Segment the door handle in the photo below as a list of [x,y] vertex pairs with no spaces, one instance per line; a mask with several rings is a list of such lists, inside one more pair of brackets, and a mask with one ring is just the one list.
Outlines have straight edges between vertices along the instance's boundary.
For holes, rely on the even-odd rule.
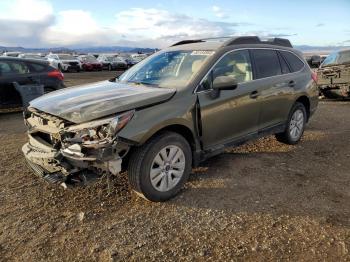
[[258,97],[259,95],[258,91],[256,89],[254,92],[253,90],[250,94],[250,98],[254,99]]
[[296,81],[292,80],[288,82],[288,86],[290,87],[294,87],[295,86],[295,82]]

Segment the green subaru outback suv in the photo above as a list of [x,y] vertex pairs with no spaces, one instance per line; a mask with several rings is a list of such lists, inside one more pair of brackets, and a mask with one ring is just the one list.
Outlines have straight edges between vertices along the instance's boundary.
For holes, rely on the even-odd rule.
[[131,186],[138,194],[151,201],[165,201],[177,194],[187,180],[192,168],[209,157],[223,152],[225,148],[235,146],[259,137],[274,134],[279,141],[289,144],[296,144],[302,137],[305,125],[315,111],[318,103],[318,93],[314,75],[300,53],[292,48],[289,40],[277,38],[264,41],[256,37],[237,37],[233,38],[190,40],[179,42],[150,56],[124,73],[119,78],[58,91],[45,95],[31,102],[25,113],[25,122],[28,128],[29,142],[24,145],[22,149],[28,164],[36,174],[50,182],[62,185],[83,185],[106,174],[116,175],[126,169]]

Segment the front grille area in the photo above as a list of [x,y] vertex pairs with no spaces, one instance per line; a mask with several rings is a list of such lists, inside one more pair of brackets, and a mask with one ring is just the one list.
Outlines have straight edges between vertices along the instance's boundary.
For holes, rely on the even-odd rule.
[[40,137],[42,139],[46,142],[50,144],[50,145],[54,145],[54,142],[50,134],[45,133],[41,132],[36,132],[35,135],[36,136]]
[[54,184],[58,184],[62,183],[66,181],[66,177],[60,172],[51,173],[47,173],[42,167],[26,159],[27,166],[31,169],[32,169],[35,175],[46,180],[48,182]]
[[26,158],[26,163],[29,168],[33,170],[35,175],[40,176],[38,177],[42,178],[44,177],[46,173],[44,169],[40,166],[32,162],[27,159]]
[[74,66],[78,66],[78,62],[69,62],[69,65]]

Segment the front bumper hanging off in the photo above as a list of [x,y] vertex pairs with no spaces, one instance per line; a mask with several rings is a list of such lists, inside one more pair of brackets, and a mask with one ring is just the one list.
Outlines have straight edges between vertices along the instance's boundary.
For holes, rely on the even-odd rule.
[[40,140],[29,135],[30,141],[22,147],[22,151],[25,156],[27,164],[37,176],[44,179],[48,182],[65,186],[70,185],[85,185],[89,182],[95,180],[101,176],[104,168],[112,174],[118,174],[121,170],[122,159],[118,157],[107,161],[106,162],[100,161],[93,157],[88,157],[73,155],[69,156],[69,153],[63,150],[56,150],[40,142]]

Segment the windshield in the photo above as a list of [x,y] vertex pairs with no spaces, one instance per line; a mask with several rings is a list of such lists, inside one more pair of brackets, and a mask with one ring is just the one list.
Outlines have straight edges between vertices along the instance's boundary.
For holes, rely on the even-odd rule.
[[330,56],[329,54],[322,64],[321,67],[327,66],[332,64],[336,64],[337,63],[337,59],[339,55],[339,53],[337,52],[333,52],[335,53],[331,53]]
[[338,63],[341,64],[350,63],[350,50],[348,51],[346,51],[340,52],[340,57],[339,55]]
[[162,52],[154,55],[144,60],[127,71],[119,77],[119,80],[123,82],[132,82],[144,84],[155,85],[162,87],[179,87],[186,86],[192,78],[199,70],[203,64],[215,51],[170,51],[168,52]]
[[58,55],[59,59],[64,60],[75,60],[76,58],[74,56],[70,55]]
[[22,57],[26,58],[39,59],[44,59],[42,56],[33,54],[27,54]]
[[115,57],[109,56],[105,58],[107,59],[106,60],[111,62],[115,61]]
[[123,62],[124,60],[122,58],[113,56],[108,56],[110,57],[106,57],[106,60],[112,62]]

